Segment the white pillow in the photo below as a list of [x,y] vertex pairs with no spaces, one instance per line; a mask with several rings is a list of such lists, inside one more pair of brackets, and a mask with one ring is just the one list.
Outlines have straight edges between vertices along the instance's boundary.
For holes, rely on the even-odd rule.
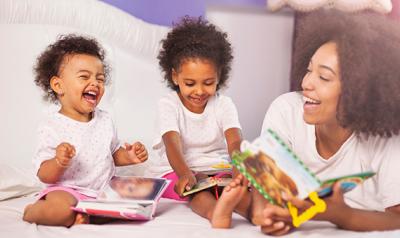
[[276,11],[287,5],[298,11],[311,11],[323,7],[335,8],[344,11],[352,12],[359,11],[367,9],[373,10],[382,13],[389,13],[392,9],[392,5],[391,0],[267,0],[268,8],[272,11]]
[[0,163],[0,201],[25,195],[40,191],[41,189],[41,185],[35,178],[32,173],[29,169],[17,168],[18,167],[8,165],[4,163]]

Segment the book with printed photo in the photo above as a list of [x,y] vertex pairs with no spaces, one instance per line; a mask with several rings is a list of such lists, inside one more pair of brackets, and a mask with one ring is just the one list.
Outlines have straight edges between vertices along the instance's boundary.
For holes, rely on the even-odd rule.
[[158,201],[161,196],[167,187],[170,181],[162,178],[153,178],[130,176],[114,176],[110,181],[100,192],[97,198],[88,200],[79,201],[76,207],[70,208],[75,211],[88,214],[90,215],[132,220],[149,220],[153,218]]
[[251,143],[244,141],[242,144],[242,153],[234,153],[232,160],[233,164],[252,184],[266,199],[273,204],[283,207],[287,206],[285,198],[296,196],[301,199],[306,199],[312,192],[316,191],[319,197],[329,196],[332,192],[332,187],[335,182],[340,181],[342,190],[346,192],[351,190],[361,183],[375,174],[374,172],[367,172],[348,175],[330,179],[325,181],[318,179],[314,173],[308,169],[296,155],[279,137],[275,132],[269,129]]
[[212,187],[224,187],[228,185],[232,180],[232,178],[216,177],[207,177],[209,178],[202,179],[199,181],[197,183],[191,190],[183,192],[183,196],[186,196]]

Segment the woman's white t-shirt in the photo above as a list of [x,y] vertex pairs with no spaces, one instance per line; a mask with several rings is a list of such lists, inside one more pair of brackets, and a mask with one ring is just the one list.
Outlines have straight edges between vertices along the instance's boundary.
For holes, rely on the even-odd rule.
[[156,153],[156,157],[153,161],[153,165],[149,169],[150,174],[156,176],[161,176],[173,170],[168,161],[162,137],[166,132],[175,131],[179,133],[181,140],[184,158],[188,166],[193,170],[210,167],[214,164],[226,161],[229,157],[226,143],[224,133],[227,129],[234,128],[241,128],[238,117],[237,111],[235,106],[230,98],[222,95],[216,95],[209,99],[203,113],[199,114],[189,111],[182,103],[176,92],[172,92],[160,99],[158,106],[158,115],[156,129],[156,137],[152,147]]
[[336,153],[330,159],[324,159],[318,154],[316,146],[315,126],[306,124],[303,119],[303,103],[302,95],[296,92],[292,92],[280,96],[272,103],[266,114],[263,124],[262,130],[263,132],[270,128],[278,134],[310,169],[322,180],[360,172],[373,171],[377,174],[366,181],[355,189],[345,194],[345,199],[348,204],[353,207],[362,209],[382,211],[386,208],[400,204],[400,136],[394,136],[390,138],[384,138],[376,136],[370,136],[370,137],[351,135]]
[[36,173],[39,169],[42,162],[54,158],[56,154],[56,147],[61,143],[66,142],[74,146],[76,151],[69,168],[65,171],[57,185],[60,185],[77,189],[80,192],[89,196],[97,196],[97,192],[111,179],[115,172],[115,167],[112,155],[120,146],[116,130],[110,115],[106,112],[98,109],[94,113],[93,118],[88,122],[79,122],[63,115],[57,112],[50,115],[42,124],[38,130],[38,147],[33,161]]

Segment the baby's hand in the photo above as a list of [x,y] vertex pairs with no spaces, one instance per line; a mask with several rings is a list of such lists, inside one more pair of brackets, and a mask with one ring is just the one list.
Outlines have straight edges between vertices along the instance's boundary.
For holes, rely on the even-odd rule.
[[183,192],[192,189],[193,187],[197,182],[197,180],[195,176],[191,171],[190,174],[185,175],[181,176],[177,182],[176,183],[174,189],[177,194],[181,196],[182,196]]
[[75,155],[75,150],[74,146],[68,143],[64,142],[63,142],[56,147],[56,155],[55,159],[58,165],[65,168],[69,167],[72,159]]
[[147,151],[145,147],[142,143],[138,142],[133,143],[132,145],[125,143],[125,147],[128,153],[129,159],[131,160],[132,164],[136,164],[141,163],[147,160],[148,159],[148,155]]

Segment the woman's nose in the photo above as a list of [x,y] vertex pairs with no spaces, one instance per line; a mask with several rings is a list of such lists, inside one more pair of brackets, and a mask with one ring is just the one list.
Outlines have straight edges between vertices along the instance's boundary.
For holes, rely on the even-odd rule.
[[302,81],[301,86],[303,90],[311,90],[312,88],[312,73],[311,72],[307,73],[303,78]]

